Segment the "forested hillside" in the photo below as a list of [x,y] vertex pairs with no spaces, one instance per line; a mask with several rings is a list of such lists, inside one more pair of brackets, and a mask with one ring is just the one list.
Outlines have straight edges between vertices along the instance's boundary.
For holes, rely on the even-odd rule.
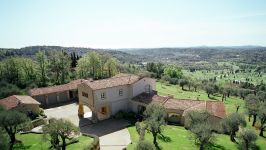
[[82,48],[76,47],[69,47],[51,46],[29,46],[31,47],[27,47],[16,49],[10,49],[0,48],[0,60],[2,60],[8,57],[13,56],[19,56],[32,57],[39,51],[44,51],[48,56],[51,52],[52,51],[62,51],[68,53],[66,54],[74,53],[78,56],[82,56],[87,53],[93,51],[95,51],[99,53],[109,54],[113,56],[123,63],[132,63],[136,64],[141,62],[144,61],[151,60],[147,58],[148,57],[132,54],[130,54],[125,52],[113,50],[103,49]]

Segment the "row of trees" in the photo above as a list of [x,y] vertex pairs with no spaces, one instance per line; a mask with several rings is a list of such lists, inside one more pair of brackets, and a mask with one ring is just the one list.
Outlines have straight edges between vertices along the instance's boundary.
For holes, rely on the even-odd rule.
[[91,52],[80,59],[78,60],[77,67],[77,73],[79,78],[86,78],[91,77],[94,79],[100,79],[110,77],[115,75],[118,71],[118,61],[114,58],[108,55],[101,55],[95,52]]
[[16,85],[22,88],[24,88],[32,84],[36,84],[39,86],[45,86],[49,84],[60,84],[65,83],[69,81],[70,69],[70,63],[71,61],[69,57],[66,53],[59,51],[55,51],[49,54],[49,60],[45,52],[39,51],[33,59],[29,58],[21,57],[11,57],[0,62],[0,73],[1,79],[5,81]]
[[77,72],[78,78],[86,78],[90,77],[96,79],[106,78],[115,75],[118,71],[118,61],[114,58],[109,55],[101,54],[101,55],[95,52],[91,52],[83,57],[81,58],[76,56],[75,54],[71,53],[71,57],[66,53],[62,51],[54,51],[46,55],[43,51],[39,51],[33,59],[29,58],[21,57],[11,57],[0,62],[0,75],[1,79],[6,81],[6,82],[14,84],[22,88],[24,88],[32,84],[37,84],[37,86],[44,86],[56,84],[63,84],[67,82],[72,78],[76,78],[75,73],[71,72],[71,68],[77,66]]
[[119,72],[119,70],[126,70],[127,66],[119,64],[117,60],[111,56],[106,54],[100,54],[95,52],[91,52],[81,58],[76,55],[75,53],[71,53],[70,56],[66,53],[62,51],[52,51],[47,54],[43,51],[39,51],[33,58],[19,57],[10,57],[0,62],[0,85],[9,85],[7,86],[0,86],[0,98],[1,98],[15,94],[21,94],[26,92],[28,88],[39,87],[46,87],[44,86],[63,84],[77,78],[87,78],[100,79],[109,77],[113,76]]

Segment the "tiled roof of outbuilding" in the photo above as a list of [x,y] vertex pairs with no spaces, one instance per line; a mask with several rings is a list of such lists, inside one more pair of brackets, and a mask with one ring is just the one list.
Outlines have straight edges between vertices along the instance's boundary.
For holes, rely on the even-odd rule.
[[14,96],[10,96],[0,100],[0,105],[1,105],[6,109],[8,110],[16,107],[20,104],[33,104],[40,105],[40,103],[31,97],[29,96],[13,95]]
[[150,94],[143,93],[139,95],[133,98],[132,97],[132,101],[139,102],[145,104],[153,103],[162,104],[166,109],[175,110],[182,110],[183,112],[183,116],[188,112],[194,110],[206,110],[213,115],[220,118],[224,118],[226,115],[224,103],[215,101],[194,100],[182,99],[176,99],[171,97],[165,96],[161,96],[154,94],[150,95]]
[[52,93],[61,92],[67,91],[70,90],[77,89],[77,85],[81,83],[82,83],[82,79],[77,79],[79,80],[74,80],[66,84],[53,86],[40,88],[35,88],[30,90],[30,95],[33,96],[43,95]]

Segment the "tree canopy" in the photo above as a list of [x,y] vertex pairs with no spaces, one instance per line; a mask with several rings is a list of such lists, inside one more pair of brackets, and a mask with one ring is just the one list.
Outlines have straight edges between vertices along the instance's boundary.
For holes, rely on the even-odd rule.
[[172,78],[174,78],[181,79],[183,75],[181,68],[182,67],[180,67],[176,65],[170,64],[171,65],[166,65],[166,67],[164,69],[164,74],[170,76]]
[[225,132],[230,134],[230,140],[233,142],[237,141],[235,139],[236,133],[239,129],[240,126],[246,126],[246,122],[244,116],[241,115],[237,113],[233,113],[231,114],[225,118],[224,118],[222,122],[222,126],[224,131]]
[[66,148],[66,139],[70,139],[79,134],[79,129],[71,122],[67,120],[61,119],[51,119],[48,124],[43,127],[44,136],[47,140],[46,136],[49,134],[52,147],[57,148],[59,147],[60,140],[58,139],[61,138],[62,144],[62,150],[65,150]]
[[167,125],[165,120],[167,116],[165,109],[163,106],[156,104],[149,104],[144,112],[145,119],[144,122],[146,126],[146,130],[151,133],[152,133],[153,137],[153,142],[156,147],[158,146],[157,139],[157,135],[162,133],[163,129],[163,126]]
[[202,150],[211,143],[214,138],[214,136],[212,132],[211,122],[210,117],[211,119],[211,114],[210,114],[206,111],[201,112],[197,111],[192,111],[188,113],[185,116],[188,122],[189,126],[189,130],[192,132],[196,143],[200,145],[200,150]]
[[2,127],[6,132],[9,136],[10,140],[10,146],[9,144],[10,149],[12,149],[14,144],[16,140],[16,138],[15,136],[18,131],[24,127],[29,126],[29,118],[23,113],[21,113],[17,111],[2,111],[0,114],[0,127]]

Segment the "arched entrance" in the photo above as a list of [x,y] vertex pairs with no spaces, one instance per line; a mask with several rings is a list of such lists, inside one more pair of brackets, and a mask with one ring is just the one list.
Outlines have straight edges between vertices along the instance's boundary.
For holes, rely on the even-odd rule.
[[88,105],[79,104],[78,115],[80,118],[84,119],[88,119],[95,123],[96,121],[97,123],[97,116],[92,109],[87,106]]

